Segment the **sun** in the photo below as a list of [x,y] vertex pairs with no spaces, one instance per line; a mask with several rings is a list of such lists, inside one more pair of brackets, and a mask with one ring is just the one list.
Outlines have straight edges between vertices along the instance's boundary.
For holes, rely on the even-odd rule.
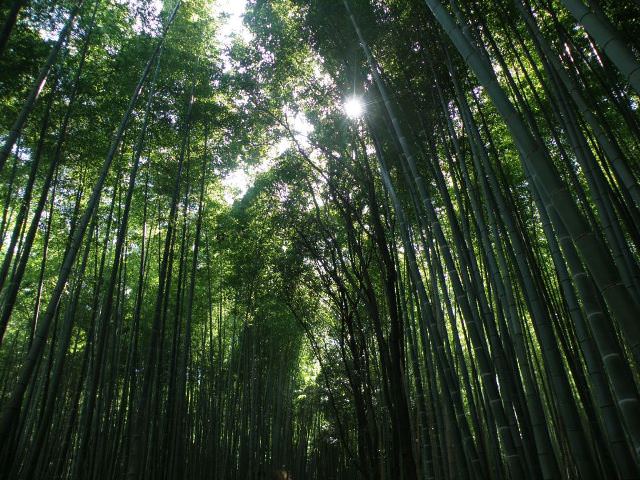
[[356,96],[353,96],[346,99],[343,105],[344,111],[347,117],[354,119],[361,117],[364,113],[365,108],[362,99]]

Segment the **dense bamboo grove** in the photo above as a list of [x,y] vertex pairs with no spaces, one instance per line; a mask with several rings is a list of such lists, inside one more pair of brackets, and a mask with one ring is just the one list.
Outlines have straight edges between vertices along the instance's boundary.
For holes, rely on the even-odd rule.
[[[0,470],[2,479],[523,479],[640,479],[640,3],[636,0],[249,0],[242,30],[222,35],[230,19],[218,13],[224,0],[9,0],[0,5]],[[244,169],[253,172],[249,190],[234,193],[231,179]],[[362,112],[345,111],[346,100],[362,103]]]

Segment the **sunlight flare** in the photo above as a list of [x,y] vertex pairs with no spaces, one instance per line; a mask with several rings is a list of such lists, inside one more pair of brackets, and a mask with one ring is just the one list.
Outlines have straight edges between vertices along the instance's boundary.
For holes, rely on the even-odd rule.
[[364,113],[365,108],[362,99],[356,96],[352,96],[345,100],[343,107],[345,113],[348,117],[353,119],[360,118]]

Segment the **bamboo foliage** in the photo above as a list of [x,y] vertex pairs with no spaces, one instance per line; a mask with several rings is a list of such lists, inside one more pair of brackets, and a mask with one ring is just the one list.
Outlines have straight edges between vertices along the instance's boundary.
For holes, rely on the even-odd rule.
[[154,2],[14,2],[0,7],[0,178],[0,477],[11,479],[170,479],[179,478],[438,479],[639,478],[640,418],[638,382],[640,295],[640,215],[637,29],[638,5],[578,0],[449,1],[277,0],[247,2],[242,33],[228,35],[223,2],[192,0]]

